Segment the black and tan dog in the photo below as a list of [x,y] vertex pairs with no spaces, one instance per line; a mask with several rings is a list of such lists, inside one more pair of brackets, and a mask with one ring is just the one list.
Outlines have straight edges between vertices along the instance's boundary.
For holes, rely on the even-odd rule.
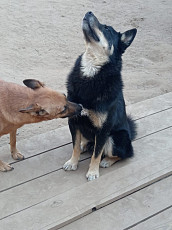
[[[84,143],[84,148],[92,152],[92,157],[88,172],[86,176],[89,181],[99,177],[99,164],[103,167],[108,167],[117,161],[132,156],[133,154],[133,150],[131,142],[136,135],[134,122],[126,116],[125,104],[122,91],[123,85],[121,77],[122,59],[122,55],[132,42],[136,34],[136,28],[122,33],[116,32],[112,27],[101,24],[91,11],[84,16],[82,27],[86,43],[86,51],[77,59],[74,67],[68,78],[67,85],[68,95],[68,99],[73,102],[82,104],[87,111],[87,116],[79,116],[69,119],[69,125],[73,141],[73,153],[71,159],[64,164],[63,168],[66,170],[76,170],[81,151],[81,142]],[[105,158],[101,161],[102,155]]]
[[[39,80],[28,79],[23,81],[27,87],[12,83],[0,80],[0,94],[1,92],[0,101],[0,136],[10,133],[10,140],[11,154],[14,160],[21,160],[25,157],[17,150],[16,145],[16,130],[25,124],[40,122],[57,118],[63,118],[71,116],[81,114],[82,106],[68,101],[65,95],[61,93],[55,91],[47,87],[42,83]],[[9,171],[13,169],[10,165],[0,160],[0,171]]]

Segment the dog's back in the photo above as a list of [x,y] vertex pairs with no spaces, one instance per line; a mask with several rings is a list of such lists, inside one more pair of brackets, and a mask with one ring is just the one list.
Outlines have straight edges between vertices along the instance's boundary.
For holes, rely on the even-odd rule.
[[[63,118],[71,116],[81,114],[82,106],[68,101],[65,95],[59,92],[53,90],[44,86],[44,84],[39,81],[31,79],[24,80],[24,82],[27,87],[12,83],[0,80],[0,94],[1,92],[0,101],[0,136],[10,133],[10,144],[11,152],[13,159],[17,160],[21,160],[25,157],[16,149],[16,130],[25,124],[40,122],[57,118]],[[0,171],[9,171],[13,169],[11,166],[5,163],[0,160]]]
[[25,124],[34,122],[38,121],[36,117],[32,117],[27,113],[23,114],[19,112],[22,108],[26,108],[32,104],[36,103],[35,98],[36,100],[36,92],[30,88],[24,86],[9,82],[3,81],[1,79],[0,84],[0,90],[1,94],[0,101],[0,135],[3,135],[8,133],[13,129],[18,128]]

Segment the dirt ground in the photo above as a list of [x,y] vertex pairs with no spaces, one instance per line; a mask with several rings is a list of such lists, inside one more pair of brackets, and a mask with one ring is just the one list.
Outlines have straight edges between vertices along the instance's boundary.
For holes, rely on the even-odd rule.
[[[22,84],[22,81],[27,78],[33,78],[41,80],[54,89],[65,92],[66,90],[65,84],[67,76],[77,56],[84,51],[84,42],[81,27],[82,18],[87,11],[92,11],[102,23],[113,26],[116,30],[121,32],[133,28],[138,28],[138,33],[131,47],[126,52],[123,58],[123,78],[125,86],[124,92],[127,105],[166,93],[172,91],[172,0],[132,0],[128,1],[124,0],[99,0],[95,1],[83,0],[35,0],[26,1],[22,0],[1,0],[0,9],[0,78],[4,80]],[[67,124],[67,119],[61,119],[32,125],[28,125],[18,130],[18,140],[51,130],[63,126]],[[0,146],[9,142],[9,136],[3,136],[0,141]]]

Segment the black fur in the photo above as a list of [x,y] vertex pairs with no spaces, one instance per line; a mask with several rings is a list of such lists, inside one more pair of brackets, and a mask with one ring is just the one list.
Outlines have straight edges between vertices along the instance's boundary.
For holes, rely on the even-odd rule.
[[[136,30],[127,31],[125,39],[121,40],[122,34],[115,31],[112,27],[108,27],[108,33],[107,30],[107,26],[100,24],[93,14],[96,21],[96,25],[107,40],[109,45],[109,50],[114,45],[114,52],[109,57],[109,61],[101,66],[99,72],[92,77],[84,76],[81,70],[81,63],[83,55],[79,56],[71,72],[68,77],[67,84],[68,100],[77,103],[82,104],[84,108],[94,111],[98,114],[108,113],[107,118],[101,127],[95,127],[88,116],[78,116],[73,118],[69,118],[69,125],[73,140],[73,144],[75,145],[75,138],[76,130],[80,130],[82,134],[89,142],[87,145],[89,151],[95,151],[95,158],[99,155],[108,137],[112,137],[114,145],[113,150],[113,156],[117,156],[122,159],[133,156],[133,150],[131,142],[135,137],[136,133],[135,125],[132,119],[126,116],[125,104],[122,91],[123,87],[123,83],[121,77],[122,61],[121,57],[125,50],[132,42],[136,34]],[[89,42],[93,39],[98,42],[95,38],[94,32],[93,28],[87,36],[87,32],[83,28],[86,41]],[[89,20],[90,14],[88,12],[83,20]],[[96,146],[95,143],[95,135],[96,137]]]

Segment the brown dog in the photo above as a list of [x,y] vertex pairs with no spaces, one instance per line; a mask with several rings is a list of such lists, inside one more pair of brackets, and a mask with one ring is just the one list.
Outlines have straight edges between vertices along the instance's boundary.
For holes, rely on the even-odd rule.
[[[57,118],[62,118],[69,117],[74,115],[78,115],[82,110],[82,106],[68,101],[67,100],[65,95],[44,86],[44,84],[36,80],[28,79],[23,81],[27,87],[22,86],[17,84],[7,82],[0,80],[0,136],[10,133],[10,145],[12,158],[16,160],[20,160],[24,159],[24,156],[20,154],[16,147],[16,130],[25,124],[34,123]],[[13,169],[9,164],[5,163],[0,160],[0,171],[9,171]]]

